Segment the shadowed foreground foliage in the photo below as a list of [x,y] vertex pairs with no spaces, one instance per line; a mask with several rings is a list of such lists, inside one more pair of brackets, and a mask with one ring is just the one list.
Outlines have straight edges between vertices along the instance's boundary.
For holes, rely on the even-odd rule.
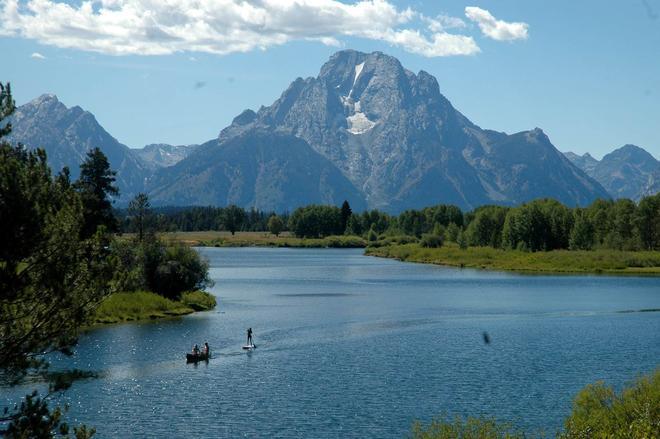
[[[555,434],[558,439],[604,439],[615,438],[627,439],[656,438],[660,437],[660,368],[651,374],[640,377],[619,393],[602,382],[588,385],[578,393],[574,400],[571,414],[565,421],[565,429]],[[426,425],[416,421],[413,425],[411,435],[412,439],[512,439],[542,437],[549,437],[533,433],[524,433],[509,426],[487,418],[473,418],[449,420],[445,417],[438,417]]]

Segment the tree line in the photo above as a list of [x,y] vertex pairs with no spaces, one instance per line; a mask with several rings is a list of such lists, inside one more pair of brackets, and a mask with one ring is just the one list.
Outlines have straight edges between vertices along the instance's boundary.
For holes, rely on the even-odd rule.
[[[496,248],[532,251],[545,251],[561,249],[586,250],[601,248],[623,250],[660,250],[660,194],[644,197],[638,204],[628,199],[610,200],[598,199],[586,208],[568,207],[553,199],[539,199],[514,207],[488,205],[466,212],[454,205],[439,205],[416,210],[407,210],[395,216],[376,210],[353,213],[347,201],[341,206],[311,205],[298,208],[291,213],[279,214],[231,206],[221,208],[215,207],[159,208],[151,210],[149,222],[151,229],[161,231],[193,231],[210,230],[271,232],[277,235],[283,231],[288,231],[299,237],[314,238],[336,235],[357,235],[372,241],[398,236],[409,236],[431,246],[441,245],[445,241],[457,242],[462,246],[488,246]],[[136,224],[130,210],[119,211],[123,232],[137,232]]]

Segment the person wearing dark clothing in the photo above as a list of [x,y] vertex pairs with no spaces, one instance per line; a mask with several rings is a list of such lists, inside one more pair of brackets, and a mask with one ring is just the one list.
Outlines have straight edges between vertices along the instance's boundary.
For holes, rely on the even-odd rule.
[[252,333],[252,328],[248,328],[247,333],[247,344],[248,346],[253,344]]

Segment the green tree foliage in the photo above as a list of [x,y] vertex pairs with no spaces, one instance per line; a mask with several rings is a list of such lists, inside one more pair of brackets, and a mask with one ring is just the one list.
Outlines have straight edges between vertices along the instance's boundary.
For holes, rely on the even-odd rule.
[[373,225],[369,230],[368,234],[367,235],[367,240],[370,242],[375,242],[378,240],[378,236],[373,227]]
[[640,241],[642,248],[649,250],[660,250],[660,194],[647,197],[641,200],[638,207],[636,221],[639,232]]
[[241,230],[246,219],[246,214],[245,210],[235,205],[231,205],[226,208],[222,213],[221,219],[221,223],[225,230],[230,231],[233,236],[237,230],[238,231]]
[[508,208],[497,206],[484,206],[475,210],[474,217],[467,228],[466,232],[469,243],[473,246],[490,246],[496,248],[501,247],[502,236],[502,232]]
[[292,214],[289,220],[289,228],[297,237],[315,238],[343,234],[341,213],[341,209],[335,206],[315,205],[308,206],[296,209]]
[[[39,397],[35,390],[32,394],[26,395],[25,400],[14,408],[8,418],[10,421],[4,433],[5,438],[12,439],[37,438],[49,438],[57,436],[64,437],[70,437],[70,427],[62,418],[65,410],[59,407],[50,410],[47,398]],[[84,439],[91,438],[95,433],[95,429],[88,429],[86,426],[82,425],[73,428],[73,436],[77,439]]]
[[405,234],[420,237],[423,233],[427,231],[426,217],[423,212],[415,210],[406,210],[399,215],[398,222],[399,229]]
[[[571,414],[566,418],[563,431],[556,432],[557,439],[606,439],[615,438],[627,439],[656,438],[660,437],[660,368],[647,376],[642,376],[618,393],[611,387],[600,382],[588,385],[578,393],[574,400]],[[534,433],[529,435],[489,418],[457,418],[450,420],[445,417],[437,417],[427,425],[417,422],[413,424],[411,437],[417,439],[505,439],[537,437]],[[538,437],[553,437],[542,435]]]
[[7,135],[11,132],[11,124],[7,123],[3,125],[1,122],[11,115],[15,108],[15,103],[12,97],[11,91],[11,87],[9,83],[5,84],[0,83],[0,138]]
[[634,250],[640,247],[639,238],[636,227],[636,223],[637,207],[634,202],[628,199],[620,199],[615,201],[611,207],[611,213],[610,218],[611,229],[608,233],[605,242],[605,247],[623,250]]
[[451,223],[447,225],[445,232],[445,239],[450,242],[457,242],[457,240],[460,230],[461,230],[455,223],[451,222]]
[[150,207],[150,203],[148,197],[145,193],[140,193],[133,198],[129,204],[128,209],[129,217],[137,234],[138,241],[142,243],[145,233],[149,232],[152,225],[152,215]]
[[502,245],[506,248],[518,248],[522,246],[532,251],[551,250],[568,248],[571,231],[573,224],[573,216],[570,210],[555,200],[549,199],[539,199],[509,210],[505,219],[502,232]]
[[352,216],[352,210],[347,200],[345,200],[342,205],[341,208],[341,217],[342,229],[345,233],[349,218]]
[[467,249],[469,244],[466,235],[463,231],[464,230],[460,230],[457,237],[456,242],[458,244],[459,248],[463,250]]
[[464,216],[462,211],[457,206],[451,205],[438,205],[436,206],[428,207],[423,209],[423,213],[425,217],[425,221],[426,225],[442,224],[445,227],[452,223],[461,227],[464,225]]
[[87,238],[95,234],[101,225],[111,232],[118,230],[118,226],[109,197],[119,195],[119,191],[114,184],[116,172],[111,169],[107,158],[99,148],[94,148],[87,153],[87,157],[80,167],[80,176],[74,185],[80,195],[83,206],[85,223],[80,237]]
[[574,213],[575,218],[574,221],[574,225],[570,235],[569,246],[571,250],[589,250],[593,248],[594,242],[594,228],[590,219],[582,209],[576,209]]
[[443,239],[441,235],[429,234],[423,234],[420,241],[420,245],[425,248],[437,248],[442,247],[443,243]]
[[190,247],[181,245],[175,245],[166,248],[156,269],[155,274],[149,282],[154,292],[167,298],[179,300],[183,292],[202,289],[211,283],[208,277],[208,262],[201,259],[198,253]]
[[[105,245],[108,241],[105,227],[100,227],[91,235],[82,240],[85,220],[82,201],[70,184],[67,169],[58,177],[52,178],[44,150],[28,151],[20,145],[14,147],[0,139],[0,379],[4,385],[18,383],[30,371],[48,380],[50,392],[64,390],[76,377],[72,374],[58,374],[58,379],[48,372],[44,354],[55,351],[70,354],[80,326],[87,321],[96,305],[109,293],[108,282],[111,272]],[[10,410],[6,408],[0,419],[0,434],[10,437],[47,437],[68,435],[69,427],[61,421],[62,411],[58,408],[50,410],[45,398],[39,398],[36,392],[26,396],[24,402]],[[14,109],[10,86],[0,86],[0,137],[11,132],[8,124],[2,126],[2,122]],[[88,438],[94,433],[82,427],[73,430],[77,438]]]
[[269,219],[267,224],[269,232],[278,237],[284,228],[284,223],[282,219],[278,216],[276,215],[272,215]]
[[574,400],[572,412],[565,422],[565,432],[560,436],[567,439],[571,438],[655,438],[660,437],[660,368],[649,376],[641,377],[617,394],[613,388],[601,382],[589,385],[579,392]]
[[[407,210],[397,217],[375,210],[351,214],[343,225],[350,205],[342,209],[326,206],[322,213],[317,205],[299,209],[293,222],[287,214],[278,215],[282,220],[285,230],[294,223],[301,227],[298,231],[308,237],[343,233],[365,237],[372,228],[378,237],[384,235],[391,237],[406,235],[418,238],[425,234],[442,235],[447,242],[457,242],[461,229],[469,245],[537,251],[561,249],[605,249],[635,250],[660,248],[660,215],[658,199],[660,195],[644,198],[638,206],[630,200],[597,200],[586,208],[569,208],[552,199],[540,199],[515,207],[483,206],[464,214],[455,206],[440,205],[417,210]],[[229,206],[225,208],[201,207],[155,209],[154,221],[156,230],[176,230],[185,231],[226,229],[224,230],[269,231],[268,220],[275,214]],[[124,232],[138,232],[129,212],[124,211],[120,213]],[[337,210],[341,213],[338,227],[328,225],[336,224]]]
[[[157,231],[197,231],[226,230],[222,220],[225,216],[225,212],[233,207],[213,207],[209,206],[177,207],[168,206],[164,207],[151,207],[153,229]],[[268,231],[267,221],[275,212],[266,212],[253,209],[248,210],[242,209],[243,213],[243,219],[240,230],[245,231]],[[127,209],[116,210],[116,215],[120,218],[122,231],[129,233],[138,233]],[[282,220],[285,226],[285,231],[288,220],[288,214],[284,213],[278,215]]]
[[419,422],[414,423],[412,429],[412,439],[524,439],[526,436],[513,430],[507,425],[498,423],[495,419],[475,418],[468,418],[464,420],[458,417],[451,421],[442,417],[433,420],[429,425],[425,426]]
[[170,299],[178,300],[183,292],[202,289],[212,284],[208,274],[208,262],[192,249],[181,245],[167,246],[159,239],[152,235],[145,235],[144,240],[137,243],[126,241],[116,241],[112,243],[111,250],[117,261],[113,282],[114,289],[118,291],[151,291]]
[[75,341],[78,327],[85,322],[91,311],[109,291],[107,283],[111,276],[106,247],[108,239],[103,226],[87,239],[79,241],[78,236],[84,236],[85,221],[82,204],[77,193],[59,179],[52,178],[46,162],[46,153],[41,150],[31,152],[3,143],[0,147],[0,296],[0,367],[24,370],[31,365],[35,353],[56,350],[66,351]]

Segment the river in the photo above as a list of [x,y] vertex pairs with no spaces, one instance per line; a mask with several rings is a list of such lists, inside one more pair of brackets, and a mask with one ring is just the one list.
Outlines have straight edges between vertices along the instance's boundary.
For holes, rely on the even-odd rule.
[[[494,416],[531,431],[555,432],[569,412],[573,396],[585,385],[601,379],[619,388],[638,374],[650,372],[660,364],[660,313],[638,311],[660,308],[660,277],[535,276],[430,266],[362,256],[362,250],[232,248],[203,248],[198,250],[210,261],[218,309],[173,320],[111,326],[89,332],[81,338],[73,358],[55,361],[54,367],[76,367],[100,372],[100,378],[78,382],[59,400],[70,404],[69,420],[97,427],[97,437],[403,437],[415,419],[427,421],[437,414]],[[214,357],[207,363],[186,364],[184,355],[194,342],[210,342]],[[250,354],[242,350],[246,329],[252,326],[257,349]],[[484,342],[483,332],[489,333],[490,344]]]

